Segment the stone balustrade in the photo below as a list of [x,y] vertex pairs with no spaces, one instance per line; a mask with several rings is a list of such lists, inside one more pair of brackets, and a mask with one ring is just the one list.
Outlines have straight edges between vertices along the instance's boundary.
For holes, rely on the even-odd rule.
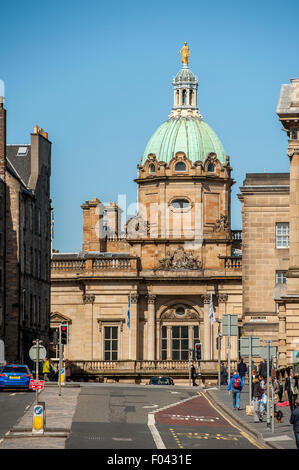
[[[188,374],[189,368],[189,361],[180,360],[142,360],[132,361],[128,360],[110,361],[95,360],[91,361],[85,360],[77,360],[75,361],[71,361],[73,374],[83,373],[91,374],[120,373],[143,373],[149,375],[170,374],[168,375],[184,372]],[[207,370],[217,372],[217,360],[212,361],[201,361],[201,369],[203,373]],[[233,371],[237,365],[237,361],[233,360],[231,362],[231,370]],[[55,358],[53,361],[56,362]]]
[[229,257],[224,257],[224,263],[226,272],[227,271],[238,271],[242,270],[242,257],[237,257],[227,256]]
[[232,240],[237,241],[242,241],[242,230],[233,230],[231,231],[232,239]]
[[136,272],[137,270],[138,262],[137,258],[129,257],[112,257],[110,258],[104,257],[90,259],[88,258],[79,260],[77,259],[52,259],[51,264],[51,269],[53,274],[56,274],[60,272],[64,273],[79,272],[91,272],[89,271],[98,272]]
[[52,260],[51,265],[51,270],[55,272],[58,271],[69,272],[80,271],[85,270],[85,260]]

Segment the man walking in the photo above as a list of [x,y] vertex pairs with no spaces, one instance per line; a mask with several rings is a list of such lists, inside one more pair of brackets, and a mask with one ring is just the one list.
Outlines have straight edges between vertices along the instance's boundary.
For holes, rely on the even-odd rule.
[[237,371],[235,371],[229,383],[228,388],[229,392],[232,388],[233,405],[233,409],[236,410],[236,409],[240,410],[240,393],[242,389],[244,384],[239,375]]
[[191,371],[191,376],[193,384],[193,386],[197,386],[196,379],[197,373],[196,375],[196,370],[194,366],[194,364],[192,364]]
[[290,420],[290,424],[292,424],[296,442],[297,449],[299,449],[299,400],[296,400],[294,404],[295,407],[291,414]]
[[240,377],[243,383],[245,383],[245,376],[247,371],[247,367],[243,360],[241,357],[240,362],[237,367],[237,370]]
[[289,377],[286,378],[285,387],[285,391],[287,391],[289,401],[289,405],[292,412],[293,411],[295,406],[295,402],[297,398],[298,394],[298,378],[295,378],[293,371],[291,371]]
[[43,377],[45,381],[49,381],[50,367],[50,362],[47,357],[44,360],[42,372],[43,373]]

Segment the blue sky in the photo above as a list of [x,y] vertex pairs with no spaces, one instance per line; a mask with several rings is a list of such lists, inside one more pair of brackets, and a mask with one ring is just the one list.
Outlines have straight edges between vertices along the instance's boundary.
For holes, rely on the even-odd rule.
[[199,79],[198,104],[203,117],[217,133],[230,157],[235,181],[232,194],[232,229],[241,228],[241,205],[236,196],[247,172],[289,172],[289,163],[286,156],[287,140],[275,113],[281,85],[298,76],[298,34],[292,22],[299,14],[298,0],[280,1],[212,1],[192,0],[185,2],[175,0],[125,1],[65,0],[41,3],[34,0],[29,2],[18,1],[2,3],[0,39],[1,47],[0,78],[5,84],[8,133],[8,144],[28,143],[35,123],[46,130],[53,145],[51,188],[55,219],[54,248],[63,251],[78,251],[82,245],[82,202],[98,197],[102,202],[117,200],[118,194],[126,194],[128,205],[136,200],[136,168],[149,138],[159,125],[166,120],[172,106],[172,78],[180,68],[179,49],[187,40],[191,51],[190,68]]

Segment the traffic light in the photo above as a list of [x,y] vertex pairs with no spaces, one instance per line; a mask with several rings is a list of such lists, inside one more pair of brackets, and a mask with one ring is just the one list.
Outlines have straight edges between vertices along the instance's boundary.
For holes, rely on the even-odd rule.
[[61,344],[68,344],[68,325],[66,324],[60,324],[60,332]]
[[197,360],[201,360],[201,343],[195,343],[194,348],[194,359]]
[[216,339],[216,348],[217,350],[221,349],[221,336],[217,336]]

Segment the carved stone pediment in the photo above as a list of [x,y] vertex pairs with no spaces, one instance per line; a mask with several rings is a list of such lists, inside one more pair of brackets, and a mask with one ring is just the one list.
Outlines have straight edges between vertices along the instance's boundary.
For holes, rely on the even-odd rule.
[[202,264],[197,258],[193,256],[192,252],[186,252],[182,246],[179,246],[171,256],[169,251],[167,254],[168,255],[159,261],[159,266],[157,270],[171,271],[192,270],[202,270]]
[[71,318],[67,317],[67,316],[62,314],[59,312],[52,312],[50,315],[50,321],[51,327],[58,326],[61,322],[65,322],[69,324],[73,323],[72,322]]
[[175,308],[173,309],[169,309],[164,312],[161,316],[161,320],[164,321],[170,321],[168,320],[175,321],[180,321],[193,320],[199,321],[200,319],[198,315],[194,310],[190,309],[187,308],[184,315],[180,316],[176,314],[176,310]]
[[130,238],[135,239],[141,237],[145,237],[149,235],[150,227],[148,221],[146,221],[140,216],[142,215],[137,214],[137,215],[129,219],[126,224],[126,230],[127,238]]
[[225,232],[229,230],[228,217],[222,214],[221,213],[220,217],[216,222],[213,228],[213,231],[216,232]]

